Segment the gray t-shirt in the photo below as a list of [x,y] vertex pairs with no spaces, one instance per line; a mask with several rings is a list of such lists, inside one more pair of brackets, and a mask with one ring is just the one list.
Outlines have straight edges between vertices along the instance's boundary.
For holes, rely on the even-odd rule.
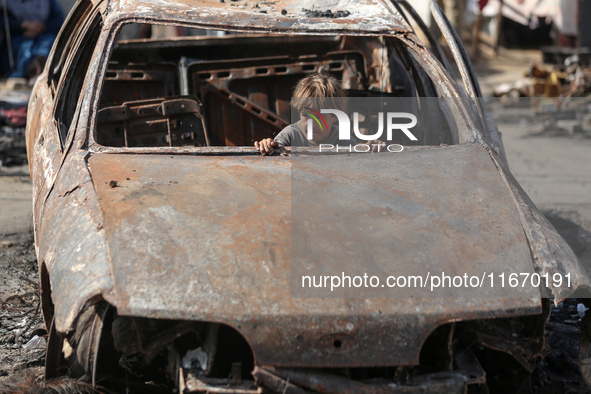
[[[297,147],[303,147],[318,146],[318,143],[307,139],[305,134],[299,127],[297,123],[294,123],[284,128],[274,139],[275,141],[279,142],[280,147],[292,146]],[[321,142],[322,144],[343,145],[341,146],[350,145],[355,145],[358,143],[354,139],[346,140],[339,140],[337,128],[333,125],[331,132],[327,139]]]

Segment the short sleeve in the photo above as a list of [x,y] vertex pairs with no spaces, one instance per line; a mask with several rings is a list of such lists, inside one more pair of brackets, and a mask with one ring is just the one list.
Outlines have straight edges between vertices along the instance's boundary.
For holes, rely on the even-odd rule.
[[293,129],[292,125],[290,125],[286,127],[276,136],[275,136],[274,140],[278,142],[280,147],[292,146],[293,134]]

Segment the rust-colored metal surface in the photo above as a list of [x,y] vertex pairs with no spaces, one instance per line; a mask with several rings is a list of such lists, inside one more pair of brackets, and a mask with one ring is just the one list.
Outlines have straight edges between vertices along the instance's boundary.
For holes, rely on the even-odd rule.
[[482,95],[478,81],[471,66],[470,59],[465,49],[461,44],[461,39],[455,31],[447,18],[436,3],[431,3],[431,11],[434,19],[439,27],[447,42],[453,55],[455,62],[459,69],[460,74],[464,83],[465,92],[470,99],[466,101],[473,106],[473,110],[478,113],[481,122],[478,126],[483,130],[484,122],[484,112],[480,99]]
[[[89,165],[100,202],[114,279],[118,314],[159,318],[197,320],[225,323],[237,329],[249,341],[258,364],[282,366],[352,366],[409,365],[417,362],[420,345],[433,329],[447,321],[540,313],[540,302],[536,291],[507,303],[504,292],[492,292],[462,303],[450,303],[437,299],[409,299],[402,303],[396,298],[361,299],[347,298],[291,298],[292,199],[291,166],[289,157],[268,158],[256,156],[228,157],[104,154],[91,155]],[[383,191],[394,210],[411,208],[416,214],[399,227],[377,209],[372,217],[380,225],[388,227],[387,237],[371,238],[374,244],[399,238],[399,244],[422,245],[421,254],[405,253],[400,259],[392,258],[383,261],[394,273],[412,265],[438,263],[438,269],[452,272],[458,261],[466,260],[526,271],[533,269],[527,244],[517,220],[509,218],[515,211],[506,195],[507,191],[484,149],[475,145],[411,152],[399,155],[367,156],[366,164],[413,173],[401,189],[390,183],[387,171],[377,178],[356,178],[362,189]],[[350,206],[349,213],[360,212],[362,202],[354,193],[343,193],[340,203]],[[450,239],[455,246],[438,250],[443,245],[420,242],[424,237]],[[490,195],[490,204],[480,203],[478,189]],[[427,208],[448,201],[447,211]],[[471,197],[462,196],[466,187],[476,188]],[[368,238],[362,237],[357,240],[360,252]],[[350,223],[342,223],[343,233],[352,228]],[[474,186],[480,178],[487,179],[486,185]],[[406,232],[422,226],[430,231]],[[444,173],[429,164],[433,158]],[[474,220],[486,226],[472,228]],[[333,344],[337,340],[344,344],[337,349]],[[462,223],[472,230],[465,234]],[[314,182],[312,187],[321,187],[322,183]],[[455,223],[450,231],[449,220]]]
[[110,63],[101,97],[101,107],[119,104],[129,101],[136,101],[177,95],[180,93],[179,86],[178,68],[176,64],[158,63],[160,64],[138,64],[138,59],[134,63],[128,64],[120,64],[116,62]]
[[317,393],[366,394],[410,393],[457,394],[467,393],[467,386],[485,383],[485,374],[476,362],[477,369],[472,364],[468,370],[461,369],[466,365],[462,365],[454,371],[421,375],[406,382],[396,384],[386,380],[374,382],[361,382],[338,376],[313,370],[303,370],[255,367],[253,374],[258,381],[265,386],[273,389],[277,392],[282,392],[282,388],[287,388],[286,392],[291,392],[295,394],[301,394],[309,392],[301,388]]
[[[108,14],[125,19],[156,18],[160,20],[163,16],[162,7],[166,8],[167,20],[193,18],[196,22],[216,26],[218,30],[231,29],[238,29],[252,31],[294,32],[307,30],[311,31],[316,30],[324,34],[339,33],[345,29],[354,32],[368,32],[390,34],[394,32],[411,32],[410,28],[389,1],[379,0],[339,0],[327,2],[306,0],[302,1],[282,0],[265,3],[257,3],[241,0],[223,3],[218,0],[197,0],[166,2],[161,0],[135,1],[122,0],[112,2],[112,12]],[[324,12],[329,11],[336,13],[341,10],[343,13],[330,17],[325,16]]]
[[559,286],[551,280],[548,290],[542,295],[549,298],[554,298],[554,302],[557,304],[567,298],[575,296],[582,298],[591,298],[591,278],[585,269],[580,263],[573,250],[559,234],[552,225],[530,199],[509,170],[506,162],[502,160],[500,156],[491,152],[491,156],[502,178],[510,189],[519,217],[530,247],[536,271],[543,275],[551,276],[555,274],[563,277],[569,273],[572,280],[569,286]]
[[[342,271],[350,275],[372,274],[384,277],[391,275],[423,275],[445,272],[450,275],[482,276],[486,274],[534,273],[527,241],[507,187],[498,173],[486,150],[478,144],[467,144],[462,146],[441,147],[417,152],[386,153],[371,155],[296,155],[292,162],[291,207],[293,217],[291,266],[293,275],[334,275]],[[424,289],[375,287],[368,286],[360,289],[340,288],[330,291],[323,288],[292,289],[293,296],[379,297],[471,299],[477,309],[483,298],[503,309],[503,299],[515,298],[534,299],[540,297],[537,288],[493,288],[488,284],[472,289],[461,286],[433,292]]]
[[40,261],[46,268],[50,275],[51,289],[45,289],[50,292],[54,310],[54,324],[58,332],[66,332],[70,330],[80,311],[88,300],[105,299],[116,305],[113,290],[113,285],[103,227],[103,222],[95,189],[86,165],[86,151],[79,150],[69,155],[56,179],[56,185],[41,208],[43,222],[39,225],[38,242]]

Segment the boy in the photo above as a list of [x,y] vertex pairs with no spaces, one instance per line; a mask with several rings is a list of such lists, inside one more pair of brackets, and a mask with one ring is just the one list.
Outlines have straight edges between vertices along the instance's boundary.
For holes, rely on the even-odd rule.
[[347,145],[354,145],[358,143],[354,140],[339,141],[336,124],[337,117],[329,113],[323,115],[325,122],[320,125],[313,120],[313,139],[307,139],[307,124],[316,107],[340,109],[344,108],[344,99],[346,95],[338,80],[330,75],[328,67],[322,64],[316,73],[311,74],[299,81],[294,90],[293,106],[299,111],[300,117],[299,121],[284,128],[274,139],[268,138],[261,141],[255,141],[254,146],[264,155],[269,155],[273,153],[275,148],[289,146],[318,146],[318,144]]

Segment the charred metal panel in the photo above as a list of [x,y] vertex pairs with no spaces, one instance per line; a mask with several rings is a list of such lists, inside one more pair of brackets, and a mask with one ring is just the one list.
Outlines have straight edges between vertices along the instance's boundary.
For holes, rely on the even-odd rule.
[[223,89],[217,89],[214,85],[206,84],[199,92],[203,100],[208,127],[211,131],[211,140],[213,146],[252,146],[255,141],[259,141],[265,138],[273,138],[281,130],[288,125],[287,121],[268,110],[247,99]]
[[478,113],[472,108],[472,104],[455,83],[452,76],[432,54],[428,48],[414,35],[405,35],[399,37],[416,63],[421,65],[424,71],[431,79],[438,92],[438,96],[448,105],[457,125],[458,131],[458,141],[454,139],[454,143],[460,143],[473,142],[478,141],[482,143],[488,139],[488,134],[483,134],[476,125],[481,124]]
[[129,101],[135,101],[176,95],[180,94],[179,85],[178,69],[176,64],[168,64],[164,63],[154,64],[129,64],[109,63],[109,67],[105,78],[105,82],[102,90],[100,108],[107,106],[118,104]]
[[104,234],[103,223],[97,197],[85,161],[87,151],[75,151],[68,156],[56,180],[56,185],[52,190],[43,207],[43,224],[38,239],[38,253],[39,261],[45,263],[50,276],[52,301],[55,307],[55,326],[58,332],[65,332],[70,330],[79,312],[88,300],[103,298],[116,305],[112,292],[113,287]]
[[568,274],[572,280],[571,286],[557,286],[550,280],[549,292],[543,295],[549,298],[553,298],[556,304],[570,297],[591,298],[591,278],[576,256],[572,249],[530,199],[509,170],[506,161],[495,153],[491,152],[491,156],[503,179],[510,188],[525,233],[530,247],[536,271],[542,275],[546,274],[550,277],[557,273],[563,277]]
[[343,37],[331,35],[294,35],[269,33],[264,35],[243,33],[220,36],[184,36],[145,40],[139,39],[118,41],[110,61],[121,64],[139,63],[148,65],[165,62],[185,57],[188,63],[196,61],[221,61],[228,60],[232,61],[260,57],[277,57],[281,56],[296,57],[312,53],[318,55],[345,49],[350,49],[348,45],[343,48]]
[[28,126],[26,130],[26,139],[27,143],[26,146],[28,157],[28,161],[30,174],[33,174],[33,154],[37,135],[40,131],[41,113],[45,99],[42,95],[42,90],[40,83],[31,93],[29,104],[29,108],[27,112],[27,118],[26,123]]
[[[312,31],[316,30],[326,34],[341,32],[345,29],[352,31],[390,34],[394,32],[411,32],[411,29],[389,1],[373,0],[300,1],[286,0],[275,1],[267,4],[250,2],[242,0],[222,3],[218,0],[195,0],[172,2],[165,2],[161,0],[133,1],[122,0],[113,4],[112,16],[133,19],[148,18],[162,18],[162,8],[166,3],[167,17],[172,20],[176,18],[184,19],[188,16],[197,22],[210,25],[218,29],[283,32]],[[335,18],[326,17],[319,13],[307,13],[304,9],[320,11],[349,11],[347,16]]]
[[[297,155],[292,162],[292,256],[291,267],[293,275],[330,275],[334,271],[361,275],[365,272],[374,272],[386,276],[392,271],[399,275],[424,275],[443,271],[455,275],[481,276],[485,273],[533,273],[533,265],[528,245],[514,204],[486,149],[476,143],[458,146],[440,147],[418,152],[410,152],[355,155],[333,154]],[[510,298],[539,298],[538,288],[503,289],[484,285],[475,291],[461,288],[449,288],[443,293],[431,296],[462,300],[468,297],[488,298],[491,303]],[[366,289],[337,289],[333,292],[312,288],[293,292],[295,296],[386,297],[392,293],[379,287]],[[430,296],[420,289],[414,292],[396,292],[401,298]]]
[[47,195],[53,186],[54,180],[59,170],[62,153],[61,145],[56,123],[53,118],[52,113],[52,106],[53,102],[49,99],[50,95],[49,90],[46,85],[38,84],[35,94],[36,100],[31,104],[35,107],[34,117],[32,125],[38,127],[34,135],[36,139],[28,141],[28,152],[30,163],[33,187],[33,211],[35,219],[35,235],[38,236],[38,233],[44,222],[44,205]]
[[443,13],[436,3],[431,3],[431,8],[432,14],[442,33],[451,51],[464,83],[465,92],[472,100],[468,102],[474,106],[473,110],[479,114],[480,118],[480,127],[484,129],[484,112],[480,98],[482,95],[480,87],[470,62],[470,59],[465,49],[461,44],[461,39],[455,31],[447,18]]
[[128,147],[165,146],[208,146],[208,137],[203,121],[201,103],[195,96],[177,96],[164,99],[157,99],[128,102],[121,105],[102,108],[98,113],[98,129],[97,138],[99,143],[108,146]]
[[[465,362],[459,369],[452,372],[443,372],[420,375],[404,383],[395,383],[388,380],[369,382],[356,381],[340,376],[314,370],[285,369],[262,367],[255,367],[253,374],[258,382],[263,386],[271,388],[277,392],[282,392],[284,388],[288,389],[284,392],[296,394],[303,394],[311,392],[318,393],[365,394],[386,394],[419,393],[442,394],[462,394],[467,392],[467,386],[485,384],[485,375],[475,358],[471,359],[465,356],[472,364]],[[467,371],[461,368],[468,366]]]
[[[290,161],[285,157],[270,158],[257,156],[228,157],[104,154],[98,153],[88,159],[103,214],[120,315],[219,322],[235,327],[251,344],[257,364],[283,366],[365,366],[417,364],[421,344],[433,329],[450,320],[486,318],[540,313],[539,297],[505,300],[502,293],[492,293],[461,303],[447,303],[440,300],[358,299],[292,298],[290,288],[291,229]],[[421,236],[449,238],[459,246],[454,261],[436,259],[440,251],[428,249],[415,257],[409,252],[405,261],[391,260],[392,270],[433,258],[442,264],[438,269],[452,271],[458,259],[492,259],[503,267],[525,271],[533,269],[529,251],[518,220],[506,219],[516,211],[485,149],[475,145],[417,150],[390,156],[367,155],[367,165],[388,168],[386,162],[411,174],[406,190],[399,193],[414,197],[413,204],[419,211],[442,202],[435,196],[445,191],[439,198],[450,202],[435,223],[422,214],[408,220],[411,227],[429,226],[428,233],[408,233],[406,229],[393,227],[383,242],[396,238],[412,244]],[[465,235],[449,233],[448,220],[460,222],[474,213],[486,228],[504,227],[507,235],[499,237],[485,230],[466,242]],[[494,196],[489,203],[471,207],[453,203],[455,199],[466,200],[463,196],[452,194],[459,184],[475,186],[475,182]],[[385,178],[356,179],[370,189],[383,188],[385,193],[396,197],[399,190]],[[342,193],[352,208],[361,204],[352,194]],[[424,165],[429,157],[438,163],[437,167]],[[376,210],[376,220],[382,222],[384,216]],[[424,188],[431,190],[428,196],[419,194]],[[507,247],[507,236],[512,236],[511,247]],[[335,349],[335,340],[343,345]]]

